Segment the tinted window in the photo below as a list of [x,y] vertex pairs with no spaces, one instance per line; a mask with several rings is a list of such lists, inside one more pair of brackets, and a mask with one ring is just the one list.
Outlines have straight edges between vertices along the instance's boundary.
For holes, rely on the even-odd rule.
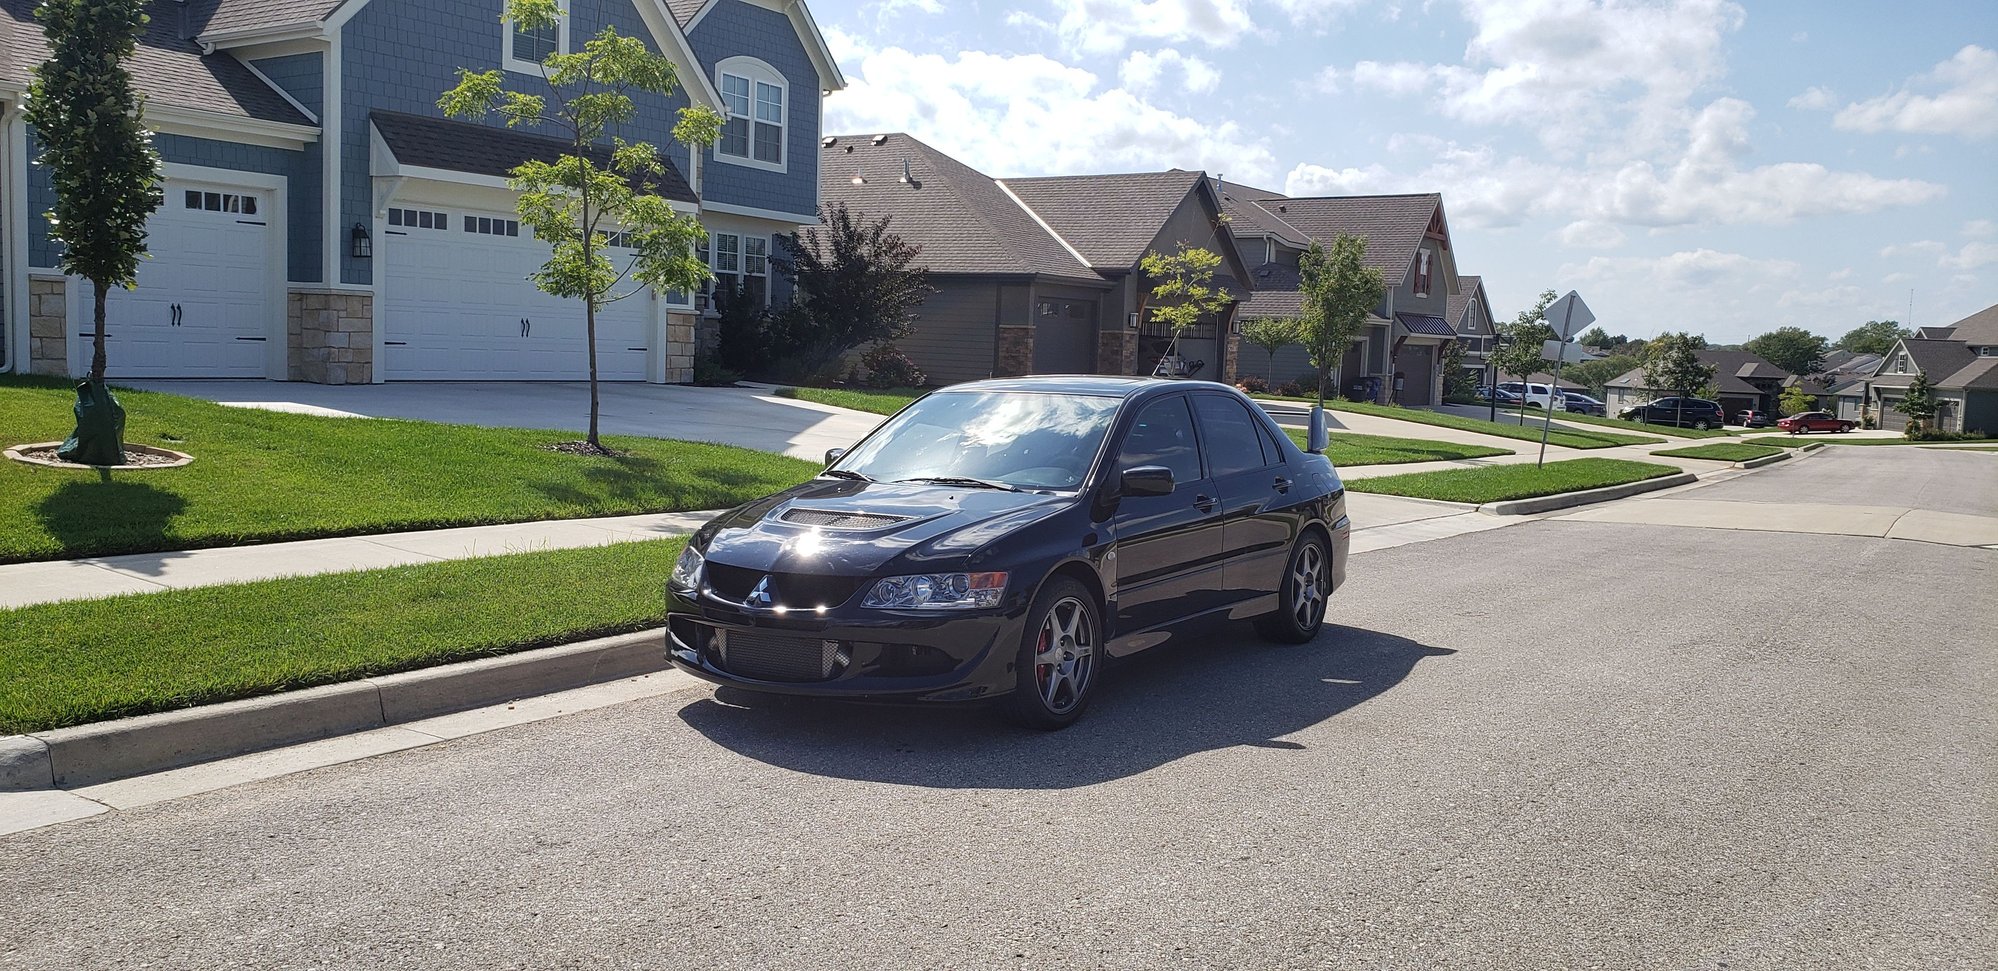
[[943,392],[929,395],[901,412],[833,466],[886,482],[938,477],[965,477],[997,481],[1027,489],[1077,489],[1097,455],[1120,405],[1118,398],[1019,392]]
[[1201,420],[1202,439],[1213,475],[1220,476],[1263,468],[1267,465],[1259,425],[1240,402],[1220,396],[1208,394],[1194,397],[1195,409]]
[[1172,471],[1175,482],[1189,482],[1202,478],[1191,416],[1184,396],[1176,396],[1151,403],[1140,412],[1121,447],[1116,466],[1117,474],[1141,466],[1162,466]]

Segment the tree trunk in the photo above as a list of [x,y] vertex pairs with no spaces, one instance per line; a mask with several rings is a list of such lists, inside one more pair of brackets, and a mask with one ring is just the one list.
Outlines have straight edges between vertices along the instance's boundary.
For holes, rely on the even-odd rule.
[[95,384],[101,386],[106,377],[106,319],[107,287],[103,282],[93,280],[94,299],[93,308],[94,329],[92,361],[88,378]]
[[[590,409],[586,441],[593,451],[604,451],[599,436],[599,421],[600,405],[598,360],[596,342],[596,316],[599,294],[587,291],[584,296],[586,308],[586,332]],[[581,238],[582,260],[587,272],[593,257],[593,221],[590,208],[589,182],[586,174],[581,189]],[[577,151],[580,156],[584,148],[578,145]]]

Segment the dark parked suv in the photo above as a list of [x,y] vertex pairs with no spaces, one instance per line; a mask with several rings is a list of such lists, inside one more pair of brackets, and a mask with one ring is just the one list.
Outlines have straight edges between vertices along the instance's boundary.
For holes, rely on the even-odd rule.
[[1723,408],[1715,401],[1694,398],[1664,397],[1620,412],[1620,417],[1626,420],[1699,429],[1717,429],[1726,425]]

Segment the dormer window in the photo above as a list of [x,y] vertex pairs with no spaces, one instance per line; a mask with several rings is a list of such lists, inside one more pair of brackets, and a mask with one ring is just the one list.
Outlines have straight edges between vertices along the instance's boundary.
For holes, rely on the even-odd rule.
[[1420,297],[1429,295],[1431,277],[1430,265],[1431,261],[1430,252],[1425,249],[1418,252],[1415,275],[1414,286],[1415,295]]
[[733,57],[721,61],[717,68],[717,88],[721,95],[726,118],[715,153],[720,161],[779,171],[786,168],[786,147],[788,84],[776,70],[760,60],[746,57]]
[[503,20],[504,38],[503,65],[508,71],[539,76],[544,73],[544,62],[551,55],[568,52],[570,14],[565,4],[558,12],[554,25],[536,28],[519,27],[510,19]]
[[1896,355],[1895,371],[1899,374],[1904,374],[1908,373],[1909,361],[1908,356],[1904,353]]

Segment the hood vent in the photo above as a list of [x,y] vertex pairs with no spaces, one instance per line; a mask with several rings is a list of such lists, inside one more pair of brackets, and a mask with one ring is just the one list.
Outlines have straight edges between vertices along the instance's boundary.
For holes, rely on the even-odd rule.
[[781,516],[783,522],[828,528],[861,530],[882,528],[904,521],[906,517],[879,514],[853,513],[799,508],[793,508]]

